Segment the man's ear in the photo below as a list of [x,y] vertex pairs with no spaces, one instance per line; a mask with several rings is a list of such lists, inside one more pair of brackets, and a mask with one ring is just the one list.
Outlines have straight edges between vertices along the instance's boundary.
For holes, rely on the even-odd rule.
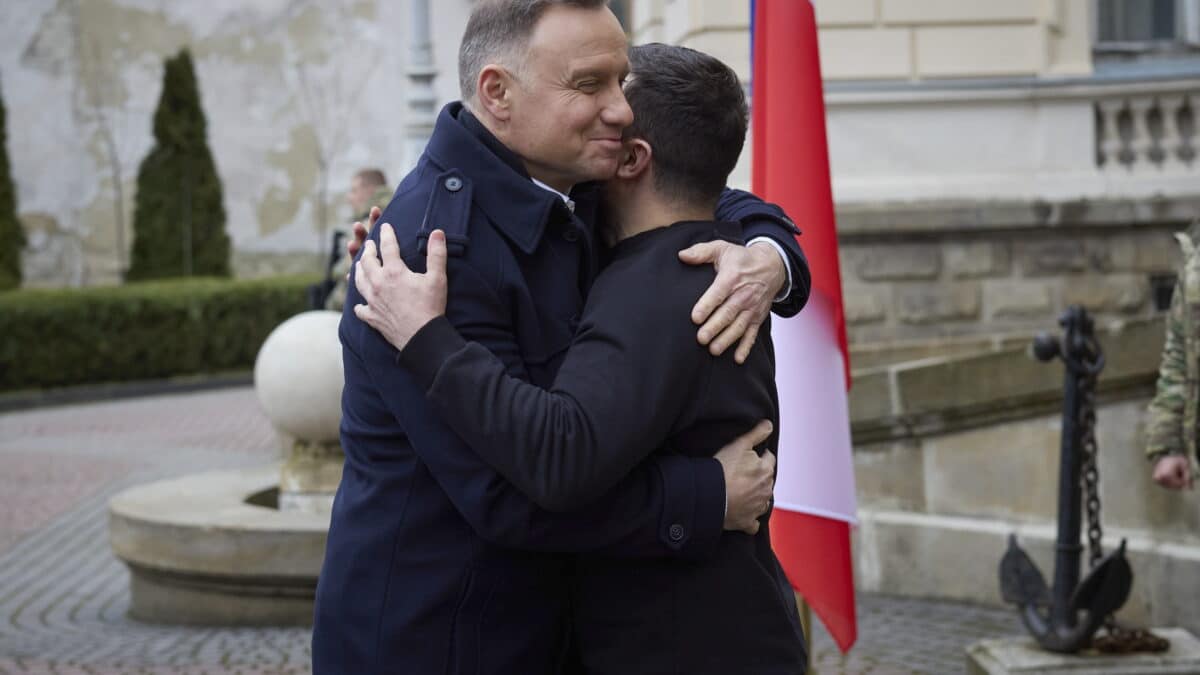
[[503,66],[496,64],[488,64],[481,70],[477,80],[476,95],[480,108],[486,110],[493,117],[502,121],[510,120],[512,100],[511,92],[514,82],[512,75]]
[[641,177],[650,167],[652,155],[652,146],[641,138],[632,138],[625,142],[617,172],[616,177],[627,180],[632,180]]

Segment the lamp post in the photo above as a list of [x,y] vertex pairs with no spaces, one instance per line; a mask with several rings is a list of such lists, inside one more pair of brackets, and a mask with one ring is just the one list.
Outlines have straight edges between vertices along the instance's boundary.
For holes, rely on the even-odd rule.
[[436,97],[432,84],[436,71],[433,61],[431,37],[429,0],[410,0],[410,15],[409,56],[406,72],[408,80],[405,95],[407,105],[405,145],[405,171],[413,168],[424,149],[434,127]]

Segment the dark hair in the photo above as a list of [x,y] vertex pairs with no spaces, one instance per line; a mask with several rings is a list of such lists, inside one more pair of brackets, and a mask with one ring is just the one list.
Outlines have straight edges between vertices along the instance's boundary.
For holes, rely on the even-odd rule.
[[375,168],[366,168],[359,171],[355,174],[356,178],[360,179],[363,183],[374,186],[385,186],[387,182],[385,175],[382,170]]
[[485,65],[513,55],[525,46],[538,21],[549,7],[559,5],[588,9],[596,9],[607,6],[609,0],[478,0],[469,17],[460,46],[458,61],[460,92],[463,102],[472,99],[476,93],[476,82],[479,72]]
[[747,134],[748,112],[745,94],[736,74],[718,59],[690,48],[652,43],[630,48],[631,78],[623,90],[634,114],[633,124],[625,131],[627,137],[640,137],[651,145],[656,188],[667,197],[691,203],[715,204],[739,158]]

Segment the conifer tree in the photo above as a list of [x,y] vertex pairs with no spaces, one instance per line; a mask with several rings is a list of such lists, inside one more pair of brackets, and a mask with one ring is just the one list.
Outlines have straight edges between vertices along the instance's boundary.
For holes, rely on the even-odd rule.
[[230,243],[225,228],[225,213],[220,182],[206,138],[206,123],[191,57],[186,49],[165,62],[163,89],[154,118],[155,145],[139,167],[133,227],[134,241],[127,281],[184,276],[229,276]]
[[17,217],[16,193],[11,179],[7,151],[6,126],[6,113],[1,95],[0,98],[0,290],[6,290],[18,287],[21,282],[21,252],[26,242],[23,229]]

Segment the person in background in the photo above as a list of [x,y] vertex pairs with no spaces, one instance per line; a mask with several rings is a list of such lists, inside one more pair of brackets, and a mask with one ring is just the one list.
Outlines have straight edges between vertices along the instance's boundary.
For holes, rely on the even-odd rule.
[[1183,252],[1183,263],[1179,271],[1169,310],[1166,316],[1165,337],[1155,395],[1149,406],[1147,456],[1152,465],[1152,477],[1160,486],[1175,490],[1193,487],[1197,454],[1198,416],[1200,412],[1200,256],[1195,243],[1200,224],[1197,220],[1189,230],[1176,235]]
[[[393,193],[382,170],[375,168],[364,168],[355,173],[351,181],[351,186],[345,198],[351,207],[354,222],[368,220],[372,208],[384,209],[390,201]],[[322,303],[325,310],[342,311],[347,289],[347,276],[350,269],[350,260],[343,254],[341,241],[348,235],[339,229],[335,234],[328,279],[325,283],[327,293]]]

